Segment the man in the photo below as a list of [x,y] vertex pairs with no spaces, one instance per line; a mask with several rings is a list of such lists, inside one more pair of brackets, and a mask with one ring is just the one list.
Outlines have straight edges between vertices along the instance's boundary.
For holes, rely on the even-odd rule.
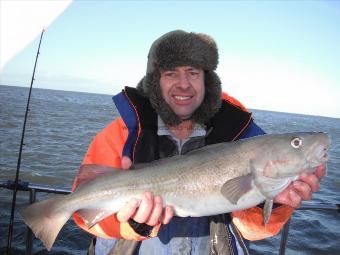
[[[222,92],[219,77],[215,72],[218,62],[218,54],[217,47],[213,39],[203,34],[189,33],[177,30],[167,33],[154,42],[149,52],[146,76],[141,80],[136,89],[127,87],[113,98],[121,117],[115,120],[98,134],[92,142],[84,159],[83,164],[98,164],[128,170],[136,163],[149,162],[162,158],[185,153],[209,144],[230,141],[263,134],[265,132],[255,124],[250,113],[240,102]],[[135,254],[247,254],[243,239],[256,240],[276,234],[291,215],[293,209],[299,206],[302,200],[308,200],[319,187],[319,179],[324,175],[324,168],[320,167],[314,174],[302,174],[300,178],[275,198],[276,206],[273,210],[271,220],[266,227],[263,226],[262,209],[258,207],[231,214],[203,217],[192,217],[182,218],[173,216],[172,206],[163,207],[162,198],[146,190],[141,201],[132,198],[118,213],[103,220],[89,230],[81,219],[76,213],[74,217],[75,221],[82,228],[98,237],[95,247],[96,254],[116,254],[120,248],[118,239],[134,240],[142,242],[128,242]],[[74,189],[78,185],[76,179]]]

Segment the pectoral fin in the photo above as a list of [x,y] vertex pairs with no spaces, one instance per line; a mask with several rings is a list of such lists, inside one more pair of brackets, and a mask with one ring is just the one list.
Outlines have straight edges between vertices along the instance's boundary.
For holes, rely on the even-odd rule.
[[227,199],[233,204],[237,204],[238,200],[245,194],[252,189],[252,184],[251,186],[252,180],[252,174],[247,174],[249,175],[237,177],[233,179],[229,180],[225,183],[223,185],[221,189],[221,192],[223,196]]
[[266,225],[269,221],[269,219],[271,215],[273,204],[273,200],[271,199],[269,200],[265,200],[264,209],[263,207],[264,221],[264,225]]
[[93,227],[96,223],[100,221],[114,213],[115,212],[104,210],[94,210],[96,209],[91,210],[87,209],[82,209],[84,210],[78,210],[77,213],[83,220],[86,226],[89,228]]

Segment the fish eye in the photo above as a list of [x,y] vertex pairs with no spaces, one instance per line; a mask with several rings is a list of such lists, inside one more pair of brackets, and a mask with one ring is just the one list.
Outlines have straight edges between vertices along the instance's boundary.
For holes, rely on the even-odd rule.
[[301,147],[302,143],[302,139],[300,137],[296,137],[292,139],[291,142],[292,147],[297,149],[297,148]]

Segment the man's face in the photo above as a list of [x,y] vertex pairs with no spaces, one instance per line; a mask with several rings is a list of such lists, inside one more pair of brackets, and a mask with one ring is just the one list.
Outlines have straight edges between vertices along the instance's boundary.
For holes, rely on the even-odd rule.
[[203,101],[205,95],[204,74],[203,70],[199,69],[189,66],[181,66],[174,69],[170,70],[161,71],[160,85],[162,96],[166,102],[180,119],[184,120],[190,118],[196,109],[200,106]]

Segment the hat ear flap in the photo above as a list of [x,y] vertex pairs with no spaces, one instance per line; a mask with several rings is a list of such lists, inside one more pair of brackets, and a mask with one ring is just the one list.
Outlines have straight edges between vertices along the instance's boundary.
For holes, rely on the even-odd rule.
[[205,74],[205,96],[203,101],[199,108],[196,110],[192,116],[192,119],[197,123],[204,124],[218,112],[222,104],[221,95],[222,92],[221,83],[219,76],[213,71],[206,71]]

